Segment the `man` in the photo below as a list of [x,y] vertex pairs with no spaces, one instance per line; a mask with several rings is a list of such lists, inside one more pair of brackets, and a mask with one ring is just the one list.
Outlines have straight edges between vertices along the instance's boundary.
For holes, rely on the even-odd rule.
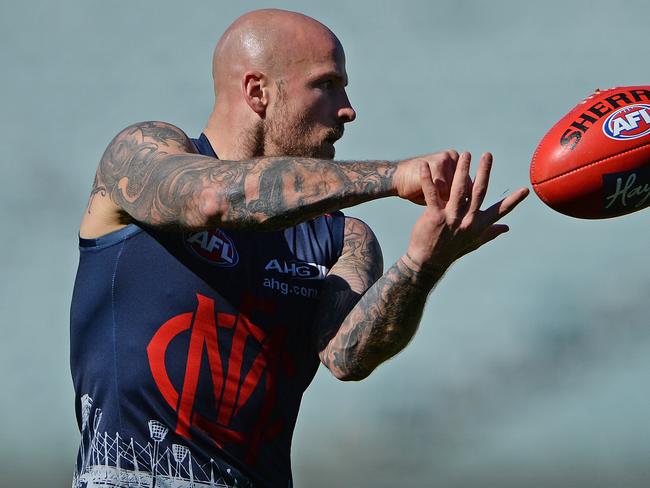
[[[470,155],[449,151],[397,162],[333,162],[335,142],[356,115],[346,95],[347,76],[342,45],[329,29],[306,15],[277,10],[260,10],[245,15],[233,22],[216,46],[213,62],[216,102],[203,134],[195,141],[170,124],[155,121],[136,124],[118,134],[103,154],[80,230],[80,260],[71,313],[71,364],[76,393],[77,416],[82,436],[73,484],[77,486],[291,486],[290,443],[301,398],[321,361],[340,380],[360,380],[406,346],[417,328],[428,293],[454,260],[508,230],[497,222],[528,194],[523,188],[484,211],[479,211],[487,189],[492,156],[483,154],[474,183],[469,177]],[[407,252],[384,274],[380,246],[366,223],[342,215],[340,208],[394,195],[426,206],[414,227]]]

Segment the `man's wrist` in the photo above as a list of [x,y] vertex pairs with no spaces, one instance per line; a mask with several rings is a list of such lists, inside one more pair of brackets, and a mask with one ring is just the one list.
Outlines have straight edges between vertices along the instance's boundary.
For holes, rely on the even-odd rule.
[[390,196],[396,196],[401,198],[405,198],[407,196],[403,194],[402,195],[405,185],[404,177],[405,178],[404,160],[396,160],[392,161],[386,161],[386,163],[394,168],[390,182]]
[[448,266],[431,263],[426,263],[414,258],[407,252],[398,260],[398,264],[410,274],[411,280],[415,283],[428,285],[433,287],[438,280],[442,277],[448,268]]
[[400,174],[399,161],[386,161],[386,165],[387,164],[395,168],[390,179],[390,186],[388,192],[389,196],[399,196],[397,179],[399,174]]

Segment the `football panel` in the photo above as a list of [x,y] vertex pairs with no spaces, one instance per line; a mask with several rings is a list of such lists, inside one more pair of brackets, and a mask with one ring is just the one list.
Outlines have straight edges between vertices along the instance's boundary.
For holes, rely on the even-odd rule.
[[[645,123],[644,118],[650,117],[650,110],[643,110],[642,105],[650,103],[644,100],[638,101],[633,98],[634,93],[648,93],[645,87],[626,87],[597,92],[575,107],[548,131],[536,149],[531,162],[530,177],[533,184],[540,183],[572,170],[577,169],[613,155],[647,144],[650,139],[650,134],[625,140],[617,140],[607,136],[603,130],[603,125],[618,111],[623,111],[618,118],[623,118],[622,124],[635,120],[641,125]],[[621,97],[625,97],[630,103],[621,101]],[[639,108],[645,113],[635,114]],[[572,123],[584,129],[579,130]]]
[[570,216],[591,219],[610,218],[637,211],[650,205],[650,142],[645,145],[568,172],[562,175],[540,183],[533,184],[534,190],[545,203],[555,210]]

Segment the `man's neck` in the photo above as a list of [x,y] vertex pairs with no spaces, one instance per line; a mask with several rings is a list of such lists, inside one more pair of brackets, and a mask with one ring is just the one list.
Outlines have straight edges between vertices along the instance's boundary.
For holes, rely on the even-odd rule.
[[242,144],[242,138],[241,131],[237,131],[236,127],[241,127],[241,125],[231,121],[225,117],[221,117],[214,111],[210,117],[203,131],[210,143],[217,156],[223,160],[238,161],[251,159],[256,156]]

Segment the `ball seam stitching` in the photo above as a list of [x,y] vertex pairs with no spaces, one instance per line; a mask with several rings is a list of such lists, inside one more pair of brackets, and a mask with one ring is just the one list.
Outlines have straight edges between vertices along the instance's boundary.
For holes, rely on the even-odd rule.
[[608,157],[591,162],[577,168],[568,171],[537,182],[532,184],[535,186],[546,183],[553,180],[558,179],[563,177],[580,171],[588,168],[594,165],[632,152],[637,151],[646,147],[646,146],[650,146],[650,142],[649,142],[642,145],[616,154]]

